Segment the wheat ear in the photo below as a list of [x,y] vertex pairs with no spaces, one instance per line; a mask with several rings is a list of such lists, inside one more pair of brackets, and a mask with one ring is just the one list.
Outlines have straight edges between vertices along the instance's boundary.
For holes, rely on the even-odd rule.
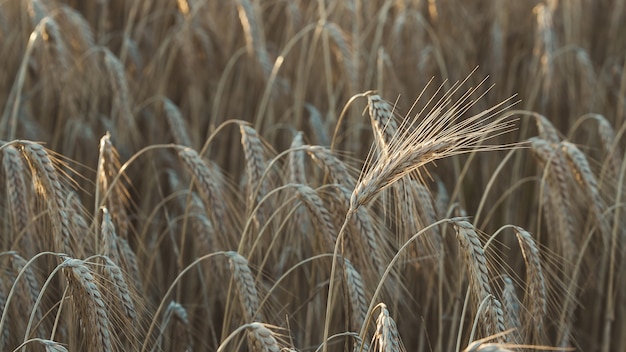
[[53,237],[56,242],[56,248],[58,252],[72,253],[72,249],[73,238],[70,225],[70,221],[66,210],[65,193],[56,170],[50,158],[48,153],[43,146],[35,143],[26,143],[21,147],[27,159],[34,175],[33,179],[38,183],[34,186],[41,186],[40,188],[43,192],[47,203],[51,213],[52,225],[54,233]]
[[110,329],[110,322],[107,311],[107,307],[90,269],[85,265],[84,261],[71,258],[67,258],[61,265],[66,275],[68,282],[73,294],[73,301],[86,328],[96,330],[97,336],[93,341],[93,351],[104,352],[113,351],[112,335]]
[[253,352],[280,352],[281,349],[276,338],[275,337],[273,332],[265,327],[262,323],[254,322],[249,324],[247,329],[248,339],[251,343],[251,348]]
[[485,325],[487,335],[504,331],[503,324],[503,313],[500,302],[493,298],[489,277],[486,255],[473,225],[464,220],[458,219],[453,219],[453,223],[456,230],[456,236],[464,258],[470,281],[470,286],[475,298],[475,304],[477,311],[480,304],[483,300],[489,299],[488,318]]
[[236,252],[230,251],[225,253],[229,260],[231,272],[236,285],[238,295],[244,314],[245,321],[250,322],[257,320],[263,320],[261,312],[259,312],[260,301],[254,278],[249,268],[247,259]]
[[[12,236],[15,236],[21,232],[26,230],[31,217],[31,210],[29,204],[27,189],[27,182],[24,177],[25,175],[24,165],[18,149],[11,145],[1,148],[2,156],[2,165],[6,182],[7,198],[7,205],[11,220],[12,232],[7,234],[7,241],[12,241]],[[6,242],[3,248],[8,249],[10,244]]]
[[381,303],[380,305],[381,311],[376,321],[376,331],[374,335],[375,345],[378,352],[399,352],[404,351],[404,348],[398,332],[396,324],[394,320],[390,315],[385,304]]
[[546,333],[543,329],[544,323],[544,318],[547,313],[547,289],[539,250],[531,234],[522,228],[515,225],[513,228],[519,243],[526,266],[526,275],[525,306],[528,310],[528,326],[534,330],[538,337],[542,336]]

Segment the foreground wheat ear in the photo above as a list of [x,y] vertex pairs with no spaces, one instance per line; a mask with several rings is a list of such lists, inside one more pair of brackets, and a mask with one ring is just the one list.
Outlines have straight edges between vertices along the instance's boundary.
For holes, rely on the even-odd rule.
[[[461,87],[465,82],[455,83],[449,91],[442,94],[440,98],[432,97],[421,111],[412,118],[408,115],[397,128],[393,123],[393,111],[378,97],[368,99],[375,132],[379,135],[377,146],[381,149],[373,161],[363,171],[351,195],[350,204],[345,220],[337,237],[331,271],[324,332],[323,351],[327,351],[334,282],[340,244],[349,221],[359,208],[368,204],[382,191],[409,174],[419,173],[420,168],[429,163],[450,156],[471,152],[490,151],[513,147],[512,146],[483,144],[484,141],[512,130],[514,121],[509,114],[503,112],[515,103],[510,98],[469,117],[463,117],[485,93],[477,93],[486,80],[482,80],[477,87],[471,88],[461,94],[459,98],[454,98],[460,91]],[[394,131],[392,137],[384,133]],[[384,105],[385,109],[376,108]],[[382,117],[377,115],[384,115],[384,123]]]
[[[415,172],[421,167],[433,161],[454,155],[475,151],[489,151],[503,148],[502,146],[486,145],[480,144],[484,141],[512,130],[514,121],[510,118],[511,114],[501,114],[513,104],[512,98],[506,100],[472,116],[464,117],[465,113],[473,107],[477,100],[472,97],[483,83],[475,88],[471,88],[455,101],[451,98],[460,88],[461,84],[455,84],[449,92],[443,94],[439,100],[433,104],[428,103],[426,107],[413,118],[407,117],[400,125],[393,135],[382,137],[385,142],[378,145],[383,149],[379,155],[362,174],[352,194],[351,208],[355,209],[370,202],[377,194],[408,174]],[[385,128],[386,133],[394,129]],[[431,110],[424,113],[427,108]],[[389,126],[389,121],[384,126]]]

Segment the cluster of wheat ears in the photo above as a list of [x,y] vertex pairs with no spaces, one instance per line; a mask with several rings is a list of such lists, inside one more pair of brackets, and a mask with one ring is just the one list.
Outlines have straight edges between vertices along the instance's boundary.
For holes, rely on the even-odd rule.
[[626,165],[623,155],[626,108],[626,2],[619,0],[472,1],[446,0],[306,1],[214,0],[0,0],[0,351],[310,351],[495,351],[549,350],[626,351],[626,217],[622,218]]

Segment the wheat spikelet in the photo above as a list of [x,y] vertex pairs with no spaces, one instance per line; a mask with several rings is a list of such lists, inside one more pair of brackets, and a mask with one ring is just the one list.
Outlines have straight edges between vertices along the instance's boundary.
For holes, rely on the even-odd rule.
[[304,145],[302,132],[297,132],[291,144],[290,149],[295,149],[289,153],[289,170],[290,182],[296,184],[307,184],[305,172],[305,163],[304,159],[305,153],[304,151],[300,150]]
[[611,168],[611,174],[614,178],[618,177],[623,159],[620,149],[618,146],[614,129],[604,116],[597,114],[590,115],[598,122],[598,133],[604,150],[609,160],[609,164]]
[[387,148],[388,152],[377,158],[369,169],[363,173],[353,192],[350,208],[354,209],[371,201],[378,193],[406,175],[416,171],[424,165],[436,160],[469,151],[491,150],[495,147],[479,146],[481,142],[495,134],[501,134],[510,128],[510,122],[506,122],[502,118],[492,121],[488,120],[503,103],[499,104],[473,116],[467,118],[461,122],[455,123],[461,114],[474,104],[474,101],[466,102],[473,90],[469,90],[465,97],[454,103],[446,112],[442,110],[450,102],[444,97],[438,105],[424,118],[420,121],[405,121],[405,127],[394,136],[393,143]]
[[104,58],[104,65],[109,76],[109,82],[111,86],[111,90],[114,94],[113,98],[111,114],[117,122],[116,125],[125,127],[124,131],[128,132],[131,136],[131,140],[139,140],[138,135],[138,130],[132,110],[131,96],[124,66],[122,62],[107,48],[103,48]]
[[536,113],[532,115],[536,118],[536,122],[541,138],[542,138],[550,143],[554,144],[558,144],[560,142],[560,138],[558,133],[556,129],[545,116]]
[[[266,194],[269,188],[268,183],[268,178],[263,176],[266,168],[263,145],[257,131],[251,127],[244,124],[240,125],[241,137],[241,141],[243,148],[246,162],[247,178],[247,185],[246,189],[247,197],[247,205],[250,212],[256,205],[261,203],[261,201]],[[261,227],[269,215],[270,211],[267,206],[267,201],[260,205],[258,211],[253,215]]]
[[564,256],[569,263],[565,263],[565,267],[571,267],[578,253],[577,244],[575,240],[576,228],[575,219],[570,215],[574,209],[572,205],[569,187],[568,186],[568,178],[569,173],[565,170],[564,161],[560,149],[555,148],[545,140],[534,137],[530,139],[531,145],[533,151],[544,165],[549,165],[549,170],[548,181],[550,197],[548,199],[552,207],[553,215],[557,218],[558,230],[561,239],[561,243],[558,248],[562,248]]
[[143,292],[143,286],[142,282],[138,263],[136,255],[128,243],[126,239],[116,236],[117,245],[119,256],[120,264],[126,273],[128,273],[137,292]]
[[165,112],[165,116],[171,132],[175,143],[179,145],[190,147],[192,146],[191,139],[187,131],[186,124],[178,107],[168,98],[164,97],[163,100],[163,108]]
[[606,206],[600,194],[597,182],[585,155],[573,144],[564,140],[561,144],[562,148],[577,182],[582,185],[590,203],[591,210],[596,220],[603,238],[604,245],[608,247],[609,238],[611,230],[609,224],[603,216]]
[[528,310],[528,317],[529,321],[528,326],[532,328],[538,336],[542,336],[545,332],[543,330],[544,322],[543,320],[547,313],[547,290],[539,250],[535,242],[530,233],[518,226],[513,227],[516,234],[526,265],[526,276],[525,305]]
[[501,325],[502,319],[502,310],[499,302],[493,297],[489,277],[487,261],[484,250],[473,225],[466,221],[461,219],[452,219],[456,232],[456,236],[460,247],[464,257],[464,261],[467,267],[471,290],[474,296],[475,306],[477,310],[481,302],[486,299],[490,300],[488,320],[485,325],[487,335],[504,331]]
[[137,318],[137,314],[130,290],[125,277],[120,268],[113,260],[106,256],[102,256],[105,263],[103,267],[104,276],[108,279],[111,285],[111,289],[114,293],[122,306],[124,313],[131,321],[135,321]]
[[[26,184],[28,182],[24,179],[25,173],[23,162],[17,149],[13,146],[9,145],[1,149],[2,155],[2,165],[5,178],[7,194],[7,205],[10,215],[12,232],[6,235],[6,241],[12,241],[12,237],[26,230],[31,216],[31,210],[29,204]],[[9,243],[5,243],[3,248],[8,249]]]
[[492,343],[485,343],[481,340],[470,343],[467,347],[463,352],[513,352],[513,350],[507,348],[508,344]]
[[313,133],[313,136],[316,140],[316,144],[326,147],[330,145],[330,138],[321,113],[314,105],[305,102],[304,106],[308,113],[308,123]]
[[305,185],[294,185],[299,198],[305,206],[309,213],[313,218],[314,225],[322,237],[323,245],[325,250],[332,252],[336,241],[336,231],[332,220],[332,216],[324,205],[322,200],[314,189]]
[[502,293],[502,299],[504,307],[505,327],[507,329],[514,329],[512,339],[514,343],[521,343],[522,339],[520,334],[522,326],[519,317],[521,304],[517,296],[514,283],[507,275],[503,276],[504,287]]
[[375,348],[379,352],[397,352],[404,351],[404,348],[398,332],[396,324],[393,318],[391,318],[385,304],[380,303],[381,311],[376,320],[376,331],[374,335],[375,344]]
[[69,67],[69,63],[67,57],[69,56],[69,52],[61,35],[61,31],[57,22],[53,17],[48,16],[42,21],[41,36],[45,44],[46,49],[52,52],[51,57],[57,61],[53,61],[58,65],[58,68],[65,69]]
[[22,145],[22,149],[28,161],[33,173],[33,179],[37,182],[36,186],[42,191],[44,195],[51,213],[53,231],[54,231],[53,237],[56,242],[56,250],[60,252],[72,253],[72,250],[78,250],[77,246],[71,246],[74,241],[71,231],[70,222],[66,209],[65,194],[59,178],[50,158],[45,148],[38,144],[34,143],[26,143]]
[[94,339],[90,339],[90,346],[92,351],[106,352],[113,351],[112,335],[110,329],[110,323],[107,311],[107,307],[90,269],[80,260],[71,258],[67,258],[61,265],[66,275],[70,287],[72,291],[73,301],[77,309],[86,329],[93,329],[98,336]]
[[225,254],[229,259],[231,272],[236,285],[239,298],[244,314],[244,321],[251,322],[255,320],[263,320],[261,312],[259,312],[259,308],[260,304],[259,297],[253,276],[249,268],[247,259],[236,252],[230,251]]
[[[356,230],[355,237],[352,242],[357,243],[357,253],[360,254],[366,253],[372,266],[372,269],[376,272],[382,272],[384,267],[382,255],[383,252],[378,243],[376,234],[374,227],[373,220],[365,208],[358,208],[350,220],[354,225]],[[351,192],[344,186],[340,185],[336,185],[342,198],[341,204],[344,204],[345,212],[348,209],[350,200]],[[356,237],[360,235],[363,241]]]
[[347,287],[350,305],[350,327],[352,331],[360,331],[361,328],[367,316],[368,304],[366,297],[362,278],[358,271],[357,271],[347,258],[343,260],[346,284]]
[[23,308],[26,312],[29,309],[35,309],[34,320],[40,322],[38,331],[41,336],[45,335],[42,319],[42,314],[39,308],[36,304],[40,291],[40,285],[36,275],[31,266],[27,265],[27,261],[17,253],[13,252],[11,254],[11,265],[14,272],[19,273],[23,271],[23,281],[19,286],[19,297],[25,300]]
[[[172,326],[172,339],[173,339],[171,348],[178,345],[178,340],[180,337],[184,337],[184,351],[193,351],[193,342],[190,330],[190,324],[187,310],[179,303],[171,300],[166,310],[160,328],[165,329],[170,326]],[[162,350],[168,350],[170,349],[164,348]],[[174,324],[172,325],[172,320],[174,320]]]
[[237,0],[237,5],[239,17],[244,31],[248,52],[252,57],[256,57],[266,77],[270,76],[273,66],[272,60],[271,60],[265,44],[264,32],[258,20],[254,5],[248,0]]
[[353,52],[344,33],[340,27],[336,23],[328,22],[324,24],[324,27],[339,49],[340,56],[339,59],[343,64],[348,75],[349,81],[353,87],[356,87],[358,74],[358,69],[353,65],[354,61],[352,52]]
[[394,137],[398,134],[398,127],[393,115],[393,108],[387,102],[377,95],[369,95],[367,98],[370,118],[375,137],[377,148],[380,153],[387,154],[390,147],[394,141]]
[[[111,141],[108,131],[100,140],[100,147],[97,174],[98,187],[97,194],[97,199],[100,204],[106,206],[112,218],[118,229],[117,234],[123,238],[127,237],[129,229],[129,221],[126,208],[128,203],[129,195],[121,180],[112,185],[111,182],[118,176],[118,171],[121,167],[118,153]],[[103,200],[99,198],[109,192],[109,196]]]
[[248,340],[250,341],[251,347],[252,352],[280,352],[281,349],[272,331],[268,329],[262,324],[257,322],[252,322],[254,323],[248,324],[247,330]]
[[215,175],[213,170],[206,164],[194,149],[181,147],[177,149],[179,156],[187,168],[194,177],[198,185],[204,201],[207,202],[207,207],[211,209],[219,231],[221,236],[226,236],[227,232],[225,224],[227,220],[227,212],[222,199],[219,182],[219,178]]
[[350,189],[354,189],[355,182],[349,171],[348,166],[335,156],[329,148],[318,146],[307,146],[306,149],[307,154],[316,162],[324,168],[333,183],[339,184]]
[[[434,206],[434,201],[431,193],[425,185],[415,180],[411,180],[410,185],[416,195],[418,210],[424,225],[429,225],[435,223],[437,220],[437,212]],[[428,236],[427,244],[431,245],[433,254],[438,257],[443,246],[443,244],[440,229],[438,226],[432,228],[433,236]]]

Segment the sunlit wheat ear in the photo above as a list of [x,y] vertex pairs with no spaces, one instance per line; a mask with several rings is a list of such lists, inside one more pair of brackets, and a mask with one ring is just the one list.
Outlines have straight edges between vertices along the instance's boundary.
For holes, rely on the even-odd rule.
[[256,130],[249,125],[240,125],[241,139],[241,143],[243,147],[244,155],[246,162],[247,185],[246,183],[247,205],[250,212],[260,203],[258,211],[253,215],[261,227],[270,215],[267,201],[261,203],[261,201],[267,193],[269,188],[268,182],[269,176],[263,177],[266,167],[265,156],[263,144]]
[[513,228],[519,243],[526,266],[526,285],[524,301],[524,305],[528,311],[527,317],[525,320],[525,325],[536,334],[537,337],[541,337],[546,333],[544,330],[544,318],[547,313],[547,289],[539,250],[531,234],[522,228],[515,225]]
[[512,129],[512,122],[505,117],[493,118],[504,109],[505,101],[479,113],[461,120],[461,116],[476,102],[469,99],[474,90],[470,90],[458,101],[452,102],[449,95],[445,95],[432,109],[426,116],[422,117],[418,115],[414,120],[408,119],[403,122],[388,148],[388,152],[375,159],[368,169],[364,171],[353,192],[351,206],[354,209],[371,201],[378,193],[409,173],[414,172],[427,163],[453,155],[474,151],[494,150],[503,147],[480,145],[485,140],[506,132]]
[[22,231],[26,230],[31,218],[31,210],[29,201],[25,167],[18,150],[14,146],[10,145],[1,149],[2,164],[7,194],[6,195],[8,210],[10,216],[12,232],[6,234],[7,241],[5,251],[17,235]]
[[370,119],[375,137],[374,139],[378,148],[376,149],[381,153],[386,154],[390,147],[394,143],[394,139],[397,135],[398,131],[398,125],[394,119],[392,106],[377,95],[369,95],[367,98]]
[[247,333],[251,346],[252,352],[280,352],[281,350],[277,340],[275,337],[273,332],[265,327],[262,323],[255,322],[248,325]]
[[[103,205],[107,207],[113,221],[117,227],[117,234],[123,238],[127,237],[129,229],[129,221],[127,213],[127,208],[129,200],[129,194],[123,182],[127,180],[124,177],[113,184],[112,183],[117,176],[121,166],[118,153],[112,143],[108,132],[100,139],[100,147],[97,174],[97,178],[98,186],[96,198],[102,204],[97,204],[97,206]],[[104,199],[99,199],[107,194],[109,195]]]
[[214,219],[219,220],[214,222],[218,225],[218,229],[220,232],[220,236],[224,236],[228,233],[225,225],[227,217],[227,212],[221,192],[220,185],[220,180],[212,169],[203,160],[194,149],[183,147],[177,148],[178,154],[187,169],[193,176],[198,185],[199,190],[208,209],[210,209]]
[[72,245],[75,241],[72,236],[70,222],[66,208],[66,195],[57,172],[52,162],[48,153],[44,147],[35,143],[26,143],[22,145],[22,150],[30,166],[33,175],[33,179],[36,188],[42,193],[49,208],[56,250],[60,252],[70,253],[74,250],[79,250]]
[[569,173],[566,169],[561,150],[555,147],[554,145],[543,139],[534,137],[529,139],[533,151],[542,165],[547,165],[548,194],[547,203],[550,207],[551,215],[556,217],[557,230],[560,241],[557,241],[555,248],[561,248],[563,255],[567,262],[563,266],[567,268],[572,266],[578,253],[578,245],[576,241],[576,232],[577,224],[572,214],[574,210],[571,199],[571,189],[569,186]]
[[376,331],[373,338],[375,347],[375,351],[382,352],[396,352],[405,351],[404,347],[400,338],[395,321],[390,315],[385,304],[381,303],[381,311],[376,321]]
[[452,220],[454,226],[456,230],[456,235],[468,272],[470,283],[470,288],[474,297],[474,304],[477,312],[480,304],[484,300],[489,300],[489,304],[487,310],[488,314],[485,320],[486,333],[488,335],[504,331],[503,324],[502,309],[499,302],[493,296],[489,278],[488,265],[484,250],[473,225],[465,220],[456,218]]
[[91,331],[95,332],[95,337],[90,339],[90,351],[108,352],[113,350],[111,325],[107,311],[108,309],[91,271],[82,260],[67,258],[61,265],[65,273],[72,295],[72,299],[78,314],[78,318],[82,321],[83,327],[86,331]]
[[257,320],[263,320],[261,312],[259,310],[260,301],[254,278],[249,268],[247,259],[236,252],[230,251],[225,253],[229,260],[231,272],[234,280],[239,298],[243,310],[245,322],[251,322]]

